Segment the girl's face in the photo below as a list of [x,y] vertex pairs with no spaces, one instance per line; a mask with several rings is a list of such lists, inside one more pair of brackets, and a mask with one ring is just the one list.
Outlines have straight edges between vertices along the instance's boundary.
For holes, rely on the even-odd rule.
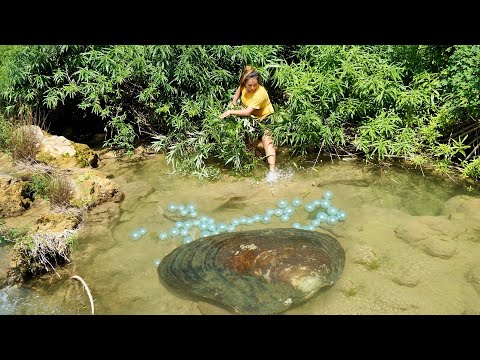
[[245,88],[247,93],[251,93],[255,92],[258,88],[258,82],[257,78],[251,78],[247,80],[245,84]]

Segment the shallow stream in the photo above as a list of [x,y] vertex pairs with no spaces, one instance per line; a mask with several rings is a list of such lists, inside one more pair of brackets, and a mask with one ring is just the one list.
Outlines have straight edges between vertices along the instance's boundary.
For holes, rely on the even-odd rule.
[[[95,314],[229,314],[225,309],[195,299],[181,298],[173,294],[159,282],[156,266],[163,257],[182,243],[182,237],[159,239],[159,235],[175,226],[175,220],[167,204],[195,204],[199,216],[204,215],[215,218],[217,222],[229,223],[232,219],[264,213],[267,208],[275,209],[278,201],[300,198],[303,204],[285,224],[275,214],[269,223],[258,222],[251,225],[239,225],[236,230],[291,226],[295,222],[307,225],[313,216],[304,210],[304,205],[322,197],[327,190],[332,192],[331,204],[347,213],[346,219],[334,225],[323,224],[315,231],[325,231],[334,236],[346,250],[346,261],[343,273],[337,283],[300,306],[287,310],[284,314],[480,314],[480,251],[480,192],[457,179],[435,176],[418,168],[407,169],[400,166],[381,168],[356,160],[324,161],[313,166],[313,162],[290,159],[278,163],[283,176],[273,185],[265,181],[266,165],[260,164],[255,175],[247,178],[233,177],[225,174],[216,182],[200,182],[196,179],[172,174],[162,155],[156,155],[142,161],[103,160],[99,169],[115,181],[126,194],[118,216],[114,215],[106,221],[89,221],[84,224],[70,258],[71,262],[55,273],[47,274],[21,287],[8,287],[0,290],[0,314],[90,314],[91,310],[89,299],[80,282],[73,280],[72,275],[81,276],[88,285],[94,300]],[[144,228],[147,234],[132,238],[132,232]]]

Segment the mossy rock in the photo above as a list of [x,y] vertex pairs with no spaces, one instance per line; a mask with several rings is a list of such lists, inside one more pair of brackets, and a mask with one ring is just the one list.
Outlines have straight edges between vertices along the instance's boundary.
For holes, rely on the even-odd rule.
[[90,166],[96,168],[98,165],[98,155],[85,144],[77,143],[72,142],[76,152],[75,157],[77,161],[77,165],[81,167],[86,167]]

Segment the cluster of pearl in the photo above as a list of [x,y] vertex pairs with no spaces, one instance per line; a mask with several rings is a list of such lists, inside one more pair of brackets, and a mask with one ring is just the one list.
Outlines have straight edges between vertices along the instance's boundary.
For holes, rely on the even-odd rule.
[[[199,217],[195,204],[181,204],[169,203],[166,210],[172,213],[178,212],[181,216],[191,218],[184,221],[177,221],[169,231],[161,232],[158,237],[161,240],[166,240],[170,238],[183,237],[182,243],[189,243],[195,239],[191,233],[195,227],[199,229],[200,233],[200,237],[204,237],[227,232],[234,232],[238,226],[244,225],[248,226],[257,223],[269,224],[275,216],[283,223],[288,222],[291,216],[301,207],[303,202],[301,198],[295,197],[291,202],[291,207],[288,200],[284,199],[279,200],[275,209],[271,208],[267,208],[264,213],[258,214],[251,216],[243,216],[233,219],[229,222],[219,222],[218,224],[214,218],[204,215]],[[340,221],[344,221],[347,217],[347,213],[345,211],[338,209],[331,204],[331,199],[333,195],[332,191],[327,191],[323,194],[323,198],[314,200],[304,205],[304,210],[308,213],[314,212],[317,208],[321,209],[313,220],[308,225],[303,225],[297,222],[290,225],[295,228],[313,231],[324,223],[332,227]],[[147,233],[146,227],[142,227],[134,231],[129,235],[132,239],[136,240]]]

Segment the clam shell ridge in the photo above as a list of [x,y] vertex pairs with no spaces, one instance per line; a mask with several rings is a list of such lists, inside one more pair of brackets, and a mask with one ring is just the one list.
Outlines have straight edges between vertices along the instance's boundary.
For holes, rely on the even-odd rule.
[[337,281],[343,271],[345,260],[345,252],[337,240],[328,234],[292,228],[279,228],[219,234],[206,237],[180,246],[164,257],[157,269],[159,276],[167,286],[178,291],[208,299],[238,313],[253,314],[270,314],[282,312],[290,307],[304,302],[309,299],[322,288],[333,284]]

